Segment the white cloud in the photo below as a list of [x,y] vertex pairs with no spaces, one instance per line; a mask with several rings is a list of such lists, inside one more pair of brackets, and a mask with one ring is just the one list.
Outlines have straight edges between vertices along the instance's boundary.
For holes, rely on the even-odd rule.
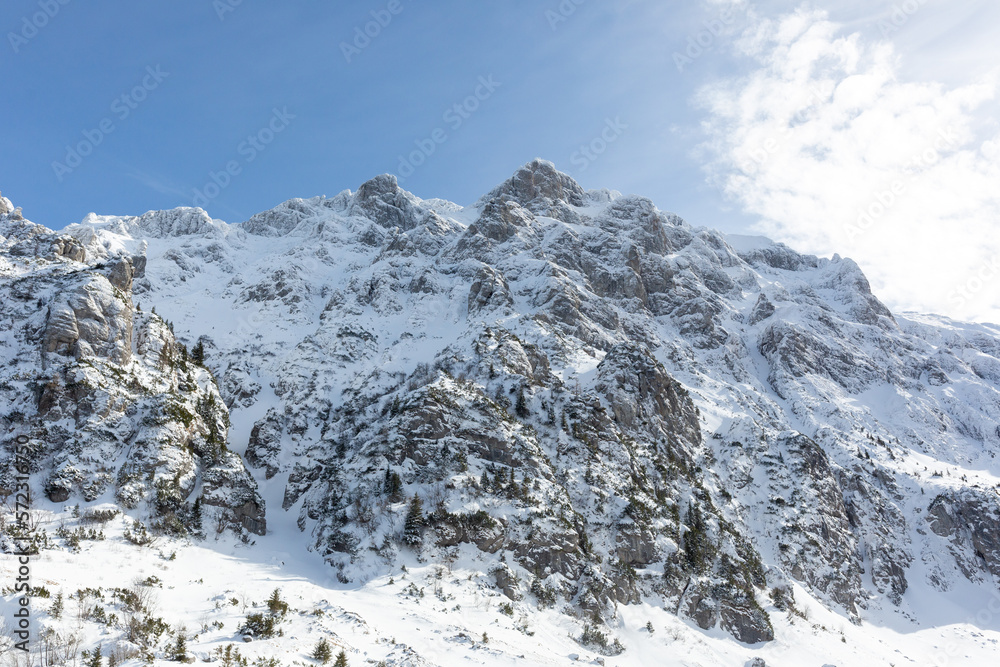
[[877,294],[893,308],[937,312],[964,319],[1000,321],[1000,265],[991,277],[989,269],[1000,257],[1000,133],[989,115],[996,110],[996,77],[950,84],[897,78],[903,58],[892,43],[846,32],[825,13],[804,8],[776,19],[757,21],[742,37],[738,47],[753,67],[747,75],[701,88],[697,101],[708,113],[703,125],[709,141],[703,146],[711,179],[750,214],[760,216],[759,230],[800,250],[826,255],[836,252],[854,258],[865,269]]

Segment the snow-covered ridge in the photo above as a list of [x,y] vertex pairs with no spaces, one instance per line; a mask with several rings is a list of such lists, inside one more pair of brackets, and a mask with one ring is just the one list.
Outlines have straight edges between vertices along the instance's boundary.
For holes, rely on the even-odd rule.
[[[246,461],[254,479],[244,479],[241,461],[220,467],[199,449],[175,458],[168,437],[161,458],[187,470],[172,510],[183,524],[206,483],[237,529],[262,528],[313,551],[328,576],[349,588],[387,581],[405,563],[458,560],[484,577],[523,614],[546,620],[546,607],[616,626],[648,604],[685,620],[694,638],[720,632],[779,661],[789,630],[787,595],[849,625],[899,627],[961,623],[987,600],[1000,569],[1000,470],[1000,328],[891,312],[882,304],[853,260],[810,257],[763,238],[728,235],[693,226],[639,196],[585,190],[551,164],[536,159],[470,207],[413,196],[386,174],[330,198],[293,199],[239,224],[218,222],[199,209],[151,212],[139,217],[91,217],[56,234],[12,218],[10,205],[0,219],[0,281],[12,300],[1,307],[3,345],[24,362],[0,378],[0,406],[27,401],[29,382],[89,373],[114,407],[87,415],[95,430],[131,435],[127,382],[116,377],[124,328],[112,326],[128,312],[135,326],[155,326],[133,308],[155,309],[189,350],[200,344],[214,383],[198,369],[191,413],[215,386],[228,414],[227,449]],[[70,453],[53,448],[36,473],[38,488],[59,488],[83,502],[111,501],[121,489],[110,469],[104,497],[65,471],[89,456],[86,439]],[[122,312],[109,289],[106,309],[73,331],[59,286],[73,280],[117,282],[131,270]],[[2,436],[52,427],[55,417],[30,406],[14,419],[0,415]],[[58,332],[54,350],[35,347],[30,329]],[[405,521],[417,496],[422,500],[422,524]],[[20,295],[30,293],[45,307],[32,316]],[[25,290],[25,280],[52,285],[49,291]],[[204,440],[212,431],[207,421],[194,427]],[[66,405],[60,419],[79,420]]]

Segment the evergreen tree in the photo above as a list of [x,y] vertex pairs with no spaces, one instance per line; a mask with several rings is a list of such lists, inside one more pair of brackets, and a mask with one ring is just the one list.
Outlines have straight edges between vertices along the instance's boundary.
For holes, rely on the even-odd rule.
[[684,551],[687,563],[691,569],[697,572],[703,572],[710,563],[713,551],[707,525],[700,509],[697,505],[690,503],[686,514],[685,523],[688,529],[684,536]]
[[528,408],[523,386],[518,389],[515,407],[515,412],[518,417],[522,419],[526,419],[530,416],[530,412]]
[[342,649],[338,654],[335,662],[333,667],[348,667],[348,663],[346,654]]
[[419,495],[415,495],[411,501],[405,518],[403,539],[404,543],[417,548],[422,542],[422,531],[425,524],[425,519],[423,511],[423,503]]
[[192,510],[192,529],[195,534],[200,535],[203,533],[203,512],[202,508],[201,497],[199,496],[195,501]]
[[186,638],[183,629],[178,629],[175,642],[171,649],[171,660],[179,662],[185,662],[189,659],[186,650]]
[[84,667],[102,667],[102,660],[101,647],[100,645],[89,655],[83,655],[84,663]]
[[200,339],[191,351],[191,360],[198,365],[203,365],[206,357],[205,350],[203,342]]
[[312,658],[324,664],[328,663],[332,656],[332,650],[329,644],[325,638],[321,638],[314,649],[311,655]]
[[268,600],[267,604],[269,611],[272,616],[284,616],[288,610],[288,603],[280,598],[280,589],[276,588]]
[[390,496],[397,496],[402,490],[402,480],[398,473],[388,468],[386,470],[384,482],[384,492]]
[[53,602],[49,613],[53,619],[60,619],[62,615],[64,605],[63,594],[60,590]]

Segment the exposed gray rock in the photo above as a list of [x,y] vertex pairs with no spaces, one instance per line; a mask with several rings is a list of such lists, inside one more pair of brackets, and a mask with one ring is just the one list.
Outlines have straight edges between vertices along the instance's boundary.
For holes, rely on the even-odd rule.
[[949,540],[951,550],[959,567],[965,576],[974,581],[986,579],[984,572],[1000,578],[1000,498],[994,493],[969,488],[949,491],[936,496],[928,508],[926,518],[933,533]]
[[509,307],[513,305],[513,300],[507,283],[502,274],[488,266],[484,266],[477,273],[469,292],[468,303],[468,310],[470,317],[482,310]]
[[85,249],[81,243],[72,237],[62,236],[57,239],[53,244],[53,252],[56,256],[63,257],[78,262],[84,262],[86,258],[86,253]]
[[511,199],[538,214],[545,215],[549,213],[554,202],[561,201],[576,206],[584,206],[586,193],[573,179],[557,170],[551,162],[536,159],[518,170],[514,175],[483,198],[485,202],[498,199]]
[[272,409],[265,418],[257,422],[252,429],[245,455],[247,463],[254,467],[265,469],[265,479],[271,479],[278,471],[278,456],[281,450],[281,441],[283,433],[283,425],[277,413]]
[[285,202],[275,208],[255,215],[241,225],[242,229],[248,233],[259,236],[277,237],[287,235],[297,228],[301,222],[316,213],[310,203],[300,199],[293,199]]
[[124,363],[131,357],[132,325],[133,320],[131,294],[117,291],[107,278],[93,275],[81,281],[77,281],[49,306],[47,322],[42,337],[42,350],[47,355],[71,356],[77,359],[96,356],[109,359],[117,363]]
[[355,195],[353,204],[349,211],[353,214],[368,218],[380,226],[387,229],[398,228],[405,231],[414,229],[421,221],[423,214],[415,205],[412,196],[400,189],[395,176],[390,174],[383,174],[372,179],[361,185]]

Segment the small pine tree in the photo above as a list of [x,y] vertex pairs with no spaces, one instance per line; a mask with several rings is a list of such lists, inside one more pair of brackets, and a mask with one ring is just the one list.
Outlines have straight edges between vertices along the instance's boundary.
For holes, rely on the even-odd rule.
[[203,532],[203,512],[202,508],[201,497],[199,496],[195,501],[192,510],[192,526],[193,532],[197,535],[201,535]]
[[334,663],[334,667],[348,667],[348,663],[346,654],[342,649],[338,654]]
[[288,610],[288,603],[280,598],[280,589],[276,588],[271,595],[267,602],[267,604],[269,611],[272,616],[284,616]]
[[311,655],[312,658],[323,664],[328,663],[332,656],[332,649],[325,638],[321,638],[315,647]]
[[50,609],[50,614],[53,619],[60,619],[62,615],[64,605],[63,594],[60,590],[57,594]]
[[203,342],[200,339],[191,351],[191,360],[198,365],[203,365],[206,357],[205,350]]
[[391,497],[399,494],[402,489],[402,480],[398,473],[387,468],[386,470],[384,482],[384,492]]
[[688,529],[684,536],[684,550],[687,562],[690,568],[697,572],[702,572],[709,565],[712,554],[712,546],[708,532],[708,526],[703,516],[699,506],[689,503],[685,523]]
[[83,655],[84,663],[84,667],[102,667],[102,660],[101,647],[100,645],[89,655]]
[[515,409],[516,415],[521,419],[527,419],[530,415],[525,396],[523,387],[519,387],[516,400]]
[[422,531],[425,524],[425,518],[423,512],[423,503],[419,495],[415,495],[411,501],[405,518],[403,539],[404,543],[411,546],[418,547],[422,542]]
[[178,662],[186,662],[188,659],[186,648],[186,637],[183,629],[179,629],[176,638],[175,642],[171,649],[171,660]]

